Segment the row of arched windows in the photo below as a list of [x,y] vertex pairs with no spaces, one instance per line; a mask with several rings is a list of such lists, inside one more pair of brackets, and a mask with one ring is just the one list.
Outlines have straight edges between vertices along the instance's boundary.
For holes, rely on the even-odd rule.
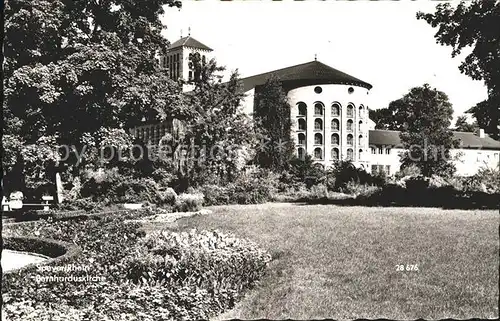
[[[314,130],[323,130],[323,120],[318,118],[314,120]],[[337,119],[332,119],[331,122],[331,130],[336,131],[340,130],[340,121]],[[306,130],[307,128],[306,120],[302,118],[298,120],[298,129],[301,130]],[[350,118],[348,121],[347,119],[347,125],[346,127],[347,131],[353,131],[354,123]],[[362,129],[363,122],[359,120],[358,126],[359,124],[358,130],[361,131]]]
[[[320,133],[315,133],[314,138],[314,144],[317,145],[323,145],[323,135]],[[334,145],[339,145],[340,140],[340,136],[335,133],[331,135],[331,144]],[[302,133],[298,133],[298,142],[301,146],[306,144],[306,135]],[[348,134],[347,137],[346,144],[349,146],[353,146],[353,142],[354,138],[352,134]],[[363,136],[359,134],[358,140],[358,144],[362,146],[363,140]]]
[[[315,102],[314,105],[314,115],[318,116],[322,116],[325,108],[323,102]],[[307,105],[303,102],[297,102],[298,112],[298,116],[307,116]],[[333,103],[331,107],[331,117],[339,117],[340,115],[341,105],[338,103]],[[352,118],[354,117],[354,106],[351,102],[347,107],[347,117]],[[364,106],[360,104],[359,111],[359,117],[363,117],[364,110]]]
[[[340,152],[338,148],[332,148],[331,151],[331,160],[335,161],[340,159]],[[318,147],[314,149],[314,158],[318,160],[322,160],[323,158],[323,150]],[[354,153],[353,149],[349,148],[346,155],[347,160],[349,160],[353,161],[354,159]],[[298,151],[298,158],[303,159],[304,159],[305,155],[305,149],[299,146]],[[358,156],[360,159],[362,154],[363,150],[359,149]]]

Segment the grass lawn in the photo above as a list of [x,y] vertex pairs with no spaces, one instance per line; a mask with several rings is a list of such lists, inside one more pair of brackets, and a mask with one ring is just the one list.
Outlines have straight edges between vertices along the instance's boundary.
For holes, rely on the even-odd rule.
[[[174,229],[218,229],[251,239],[270,251],[273,256],[267,275],[233,310],[220,317],[226,319],[235,318],[246,319],[269,318],[315,319],[322,318],[346,319],[363,318],[412,319],[472,318],[498,318],[499,276],[499,216],[497,211],[470,211],[421,208],[340,207],[331,205],[265,204],[260,205],[212,207],[212,215],[185,218],[179,221]],[[400,264],[416,264],[419,271],[395,271]],[[153,228],[162,228],[160,223]]]

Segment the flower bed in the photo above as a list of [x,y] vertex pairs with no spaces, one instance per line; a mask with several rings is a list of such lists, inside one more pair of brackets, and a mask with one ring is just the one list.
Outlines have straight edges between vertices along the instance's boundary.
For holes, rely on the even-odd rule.
[[[269,257],[253,243],[218,233],[202,232],[176,235],[165,232],[144,238],[145,234],[140,230],[141,224],[136,222],[125,222],[123,213],[55,221],[40,220],[29,224],[10,224],[4,228],[4,237],[26,249],[28,244],[19,240],[23,237],[37,235],[43,238],[49,237],[64,242],[70,242],[80,247],[82,254],[69,257],[64,262],[56,261],[49,265],[54,268],[69,264],[73,266],[85,266],[87,270],[69,271],[55,268],[49,272],[37,268],[23,269],[2,279],[3,312],[7,320],[52,320],[56,319],[77,320],[183,320],[206,319],[231,307],[244,291],[249,287],[264,273]],[[180,264],[158,265],[159,249],[166,251],[176,251]],[[99,281],[67,281],[67,277],[84,278],[90,276]],[[154,270],[155,276],[141,280],[141,272]],[[151,214],[144,211],[130,211],[130,216]],[[55,279],[42,280],[49,275]],[[219,251],[213,251],[213,247],[224,249]],[[208,249],[203,244],[211,244]],[[62,253],[55,250],[54,255]]]

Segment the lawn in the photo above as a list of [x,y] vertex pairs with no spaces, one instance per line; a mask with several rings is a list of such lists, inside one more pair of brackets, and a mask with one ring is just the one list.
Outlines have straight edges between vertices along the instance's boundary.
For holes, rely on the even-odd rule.
[[[280,319],[286,318],[299,319],[333,318],[338,319],[371,318],[405,319],[480,318],[498,318],[499,244],[499,216],[497,211],[470,211],[421,208],[343,207],[329,205],[265,204],[212,207],[214,214],[180,219],[173,228],[180,230],[195,228],[228,231],[255,241],[270,251],[274,258],[265,277],[234,309],[225,314],[221,318],[255,319],[259,318]],[[417,265],[418,271],[397,271],[397,265]],[[155,223],[154,228],[162,228],[161,223]]]

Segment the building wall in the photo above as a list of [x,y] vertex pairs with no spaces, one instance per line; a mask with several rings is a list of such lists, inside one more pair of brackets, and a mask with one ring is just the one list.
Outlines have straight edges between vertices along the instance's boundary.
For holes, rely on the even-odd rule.
[[[353,162],[355,166],[365,168],[368,164],[367,154],[368,150],[368,104],[369,92],[366,88],[348,85],[327,84],[300,87],[289,91],[288,96],[291,105],[292,137],[296,146],[297,156],[299,148],[304,148],[307,154],[314,156],[315,148],[321,148],[322,154],[322,159],[316,159],[316,161],[326,167],[331,166],[335,160],[331,156],[331,148],[338,148],[340,159],[347,159],[349,147],[353,152]],[[340,107],[340,115],[336,117],[332,116],[332,106],[336,102]],[[307,111],[305,116],[299,114],[299,104],[305,102]],[[315,114],[315,103],[322,103],[322,115]],[[334,118],[341,124],[338,131],[332,129],[331,123]],[[322,144],[315,144],[315,133],[321,134],[323,138]],[[332,136],[335,133],[339,135],[339,145],[332,145]],[[306,137],[305,144],[299,144],[298,133],[303,133]],[[306,123],[306,131],[299,130],[299,122],[302,118]],[[323,125],[321,130],[315,129],[315,119],[320,119]],[[349,134],[353,136],[353,145],[349,146],[346,139]],[[348,117],[348,105],[353,107],[353,117]],[[352,131],[348,131],[348,119],[353,122]],[[317,87],[322,88],[320,93],[314,92]],[[360,134],[362,137],[360,145],[359,138]],[[360,158],[359,150],[362,150]],[[350,88],[354,90],[351,93]]]
[[[470,176],[475,174],[481,168],[498,168],[500,160],[500,150],[457,149],[453,149],[450,153],[457,170],[455,175],[462,176]],[[405,150],[400,148],[392,148],[385,146],[370,146],[374,148],[370,152],[369,172],[372,174],[374,169],[378,170],[382,169],[389,175],[395,174],[400,168],[400,159],[399,155]]]

